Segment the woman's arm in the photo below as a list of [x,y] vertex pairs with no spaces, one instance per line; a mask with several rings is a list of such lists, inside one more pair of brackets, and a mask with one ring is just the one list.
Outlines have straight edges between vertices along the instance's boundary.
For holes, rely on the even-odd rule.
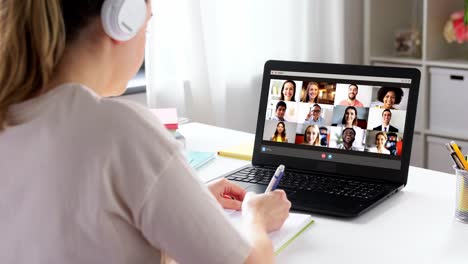
[[[252,246],[251,250],[248,257],[244,263],[274,263],[274,253],[273,246],[266,230],[267,230],[264,223],[262,223],[261,218],[257,216],[258,217],[250,218],[246,217],[244,224],[246,232],[246,235]],[[240,210],[244,199],[246,195],[246,191],[238,185],[224,178],[211,182],[207,186],[210,191],[223,208],[230,209]],[[281,220],[289,209],[288,201],[285,202],[285,196],[281,192],[278,194],[280,201],[274,202],[279,204],[279,210],[276,216],[280,216]],[[268,198],[271,199],[278,199],[278,197]],[[283,208],[280,204],[284,203]],[[247,212],[249,209],[245,209]]]
[[274,263],[274,249],[271,241],[267,233],[277,230],[282,226],[289,215],[289,211],[291,204],[283,190],[277,190],[264,194],[256,195],[250,192],[246,194],[242,207],[244,224],[245,229],[248,240],[252,243],[252,248],[247,259],[244,263]]
[[269,263],[274,263],[274,252],[272,243],[270,239],[261,224],[252,223],[252,224],[247,225],[247,230],[248,238],[253,245],[248,257],[244,263],[246,264]]

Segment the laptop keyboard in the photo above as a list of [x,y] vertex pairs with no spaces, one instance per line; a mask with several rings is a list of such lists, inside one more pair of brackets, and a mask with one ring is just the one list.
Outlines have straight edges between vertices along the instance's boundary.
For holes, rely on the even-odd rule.
[[[385,190],[385,185],[376,183],[361,182],[359,181],[341,178],[335,178],[328,176],[320,176],[286,171],[279,184],[279,189],[287,189],[324,192],[329,194],[360,199],[372,199]],[[275,171],[274,169],[254,167],[249,167],[225,177],[229,180],[250,183],[254,183],[264,185],[268,185],[272,176]]]

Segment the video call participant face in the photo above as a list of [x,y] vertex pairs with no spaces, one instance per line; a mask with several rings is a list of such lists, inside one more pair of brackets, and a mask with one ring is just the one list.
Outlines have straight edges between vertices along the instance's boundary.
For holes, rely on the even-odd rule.
[[284,124],[281,122],[277,124],[277,126],[276,130],[279,135],[280,135],[285,131]]
[[318,120],[319,116],[320,118],[321,111],[321,107],[318,105],[314,105],[312,109],[312,115],[314,120]]
[[317,137],[319,137],[319,134],[318,127],[310,125],[309,125],[306,130],[305,133],[305,143],[312,145],[314,145],[314,142],[317,141]]
[[352,126],[357,124],[357,113],[355,108],[353,107],[347,107],[344,114],[343,121],[342,123],[345,124],[346,127],[352,127]]
[[308,94],[309,102],[317,102],[316,99],[318,95],[319,91],[319,87],[318,87],[317,83],[309,83],[308,86]]
[[343,143],[343,144],[349,148],[351,147],[355,139],[355,133],[354,129],[350,128],[345,128],[342,133]]
[[353,85],[353,84],[348,87],[348,98],[351,100],[355,100],[358,93],[358,89],[357,85]]
[[283,120],[284,120],[284,118],[287,106],[285,102],[281,101],[279,101],[276,106],[276,115],[278,119]]
[[384,103],[383,107],[387,109],[392,109],[394,104],[395,104],[396,98],[396,96],[394,92],[393,91],[389,91],[384,97],[383,102]]
[[381,132],[376,135],[376,147],[379,148],[383,148],[387,140],[387,139],[384,133]]
[[327,135],[328,131],[329,130],[325,127],[321,127],[320,130],[320,134],[323,135]]
[[401,101],[404,94],[403,90],[401,88],[397,87],[381,87],[378,91],[377,95],[377,99],[383,103],[383,105],[379,108],[390,109],[395,109],[394,106],[395,104],[399,105]]
[[392,114],[390,110],[386,109],[382,112],[382,121],[383,125],[388,126],[391,120]]
[[282,95],[281,96],[281,100],[288,101],[294,101],[295,89],[295,83],[292,81],[286,81],[283,83],[282,92],[281,90]]

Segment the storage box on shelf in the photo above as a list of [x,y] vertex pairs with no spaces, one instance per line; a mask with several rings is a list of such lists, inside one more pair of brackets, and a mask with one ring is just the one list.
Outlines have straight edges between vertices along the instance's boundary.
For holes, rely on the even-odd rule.
[[468,71],[443,68],[429,68],[430,75],[429,128],[429,130],[440,131],[460,134],[464,132],[468,135],[468,123],[463,113],[466,113],[467,108],[468,90]]

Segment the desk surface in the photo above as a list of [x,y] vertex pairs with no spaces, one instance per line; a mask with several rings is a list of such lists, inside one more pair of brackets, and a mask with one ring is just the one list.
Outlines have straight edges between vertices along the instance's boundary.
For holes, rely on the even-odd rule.
[[[307,231],[285,249],[277,258],[277,263],[440,263],[468,263],[468,225],[454,220],[455,196],[456,184],[454,175],[414,167],[410,167],[407,186],[400,192],[358,218],[350,219],[343,219],[317,215],[313,215],[315,222]],[[180,126],[180,131],[186,138],[187,148],[192,150],[213,151],[247,141],[254,142],[254,135],[242,132],[196,123],[191,123]],[[206,181],[249,163],[245,161],[217,156],[216,160],[198,171],[199,175]]]

